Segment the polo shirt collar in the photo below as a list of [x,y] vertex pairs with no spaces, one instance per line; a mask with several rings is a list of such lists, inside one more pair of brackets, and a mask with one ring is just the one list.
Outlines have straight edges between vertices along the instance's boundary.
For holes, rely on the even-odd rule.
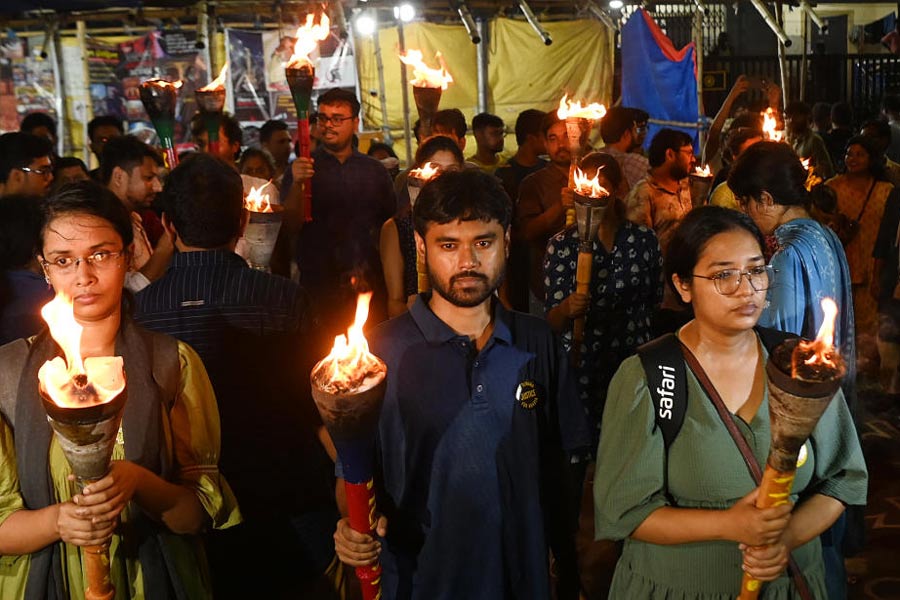
[[[411,316],[428,343],[433,344],[442,344],[461,337],[444,322],[438,318],[428,305],[432,292],[419,293],[409,312]],[[491,337],[508,345],[512,345],[512,336],[509,323],[511,315],[497,298],[493,297],[491,301],[493,305],[494,329]]]

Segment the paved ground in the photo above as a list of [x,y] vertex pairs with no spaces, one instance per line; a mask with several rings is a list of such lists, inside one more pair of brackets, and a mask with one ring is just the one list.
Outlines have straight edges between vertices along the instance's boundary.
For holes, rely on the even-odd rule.
[[[848,598],[852,600],[900,600],[900,399],[889,400],[882,397],[863,381],[861,386],[862,423],[861,436],[870,476],[869,503],[866,509],[866,543],[863,552],[847,561],[849,577]],[[592,510],[590,498],[590,482],[585,490],[578,543],[585,600],[602,600],[606,598],[617,554],[613,543],[592,541],[593,533]]]

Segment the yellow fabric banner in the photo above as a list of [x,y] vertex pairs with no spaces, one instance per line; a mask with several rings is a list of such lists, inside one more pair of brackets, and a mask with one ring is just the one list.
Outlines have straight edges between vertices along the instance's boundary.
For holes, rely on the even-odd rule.
[[[488,53],[488,111],[501,116],[511,131],[519,111],[531,108],[546,110],[555,109],[564,93],[576,100],[599,101],[609,106],[612,93],[613,71],[613,34],[597,20],[580,20],[542,23],[553,39],[552,46],[545,46],[526,22],[502,18],[491,20]],[[469,122],[477,112],[477,48],[469,39],[462,25],[441,25],[426,23],[413,23],[404,28],[406,48],[422,50],[427,65],[436,67],[435,52],[441,51],[454,81],[442,96],[441,107],[461,109]],[[402,140],[403,110],[400,76],[399,46],[396,26],[379,30],[387,103],[388,123],[396,140]],[[378,74],[373,38],[357,38],[360,87],[364,127],[369,130],[380,129],[383,122],[379,94]],[[418,118],[409,89],[410,125]],[[507,152],[515,150],[514,136],[507,136]],[[402,151],[402,144],[395,144],[395,151]]]

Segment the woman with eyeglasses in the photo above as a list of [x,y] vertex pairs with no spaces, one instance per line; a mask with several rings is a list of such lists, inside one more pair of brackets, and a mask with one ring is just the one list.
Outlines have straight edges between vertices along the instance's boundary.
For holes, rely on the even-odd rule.
[[210,598],[205,562],[195,535],[207,527],[225,528],[241,521],[232,492],[218,471],[219,419],[212,388],[200,359],[192,349],[171,337],[145,331],[131,320],[122,285],[131,260],[132,232],[130,213],[109,190],[91,181],[69,186],[45,201],[37,255],[49,285],[72,301],[76,321],[82,326],[81,349],[82,356],[123,356],[128,397],[108,476],[81,489],[75,489],[69,465],[51,431],[39,396],[37,373],[43,362],[62,353],[46,329],[35,337],[6,344],[0,351],[0,480],[0,598],[83,598],[86,577],[80,547],[109,543],[110,577],[118,598],[168,598],[173,597]]
[[808,209],[817,190],[808,193],[805,186],[807,173],[799,158],[787,144],[772,142],[758,142],[743,152],[732,168],[728,181],[743,209],[753,220],[765,236],[775,236],[779,247],[769,262],[778,274],[777,284],[769,291],[766,306],[759,319],[760,324],[811,339],[815,337],[823,318],[821,298],[831,297],[838,305],[838,319],[835,325],[835,343],[846,362],[848,371],[843,383],[844,394],[851,409],[855,408],[856,350],[853,297],[850,270],[842,245],[834,231],[810,217]]
[[[414,202],[409,196],[407,191],[407,202],[400,209],[396,215],[385,222],[382,227],[379,242],[381,260],[388,297],[388,317],[392,318],[405,312],[410,301],[418,293],[417,276],[417,253],[414,232],[413,212]],[[463,169],[464,158],[457,144],[448,137],[439,135],[428,139],[417,151],[413,168],[422,168],[425,164],[430,162],[442,171]]]
[[[604,414],[594,481],[595,527],[597,539],[625,540],[610,591],[610,598],[721,600],[738,596],[743,571],[764,582],[760,598],[768,600],[799,597],[785,566],[791,553],[815,598],[825,598],[825,576],[818,537],[843,511],[845,505],[865,504],[867,473],[852,419],[839,391],[801,452],[790,504],[764,510],[754,507],[758,490],[743,456],[724,419],[731,420],[750,448],[751,459],[764,466],[770,445],[767,381],[764,368],[769,354],[754,327],[763,309],[767,292],[780,282],[764,261],[762,236],[752,221],[741,212],[709,205],[690,212],[673,233],[665,266],[666,279],[684,303],[692,305],[694,318],[676,332],[674,365],[680,365],[682,381],[671,383],[685,387],[685,419],[667,447],[660,424],[666,405],[660,400],[661,414],[657,416],[653,398],[660,398],[659,390],[647,384],[656,365],[644,363],[638,355],[625,360],[611,382]],[[712,400],[716,395],[724,406],[721,417]],[[704,372],[709,383],[700,384]]]

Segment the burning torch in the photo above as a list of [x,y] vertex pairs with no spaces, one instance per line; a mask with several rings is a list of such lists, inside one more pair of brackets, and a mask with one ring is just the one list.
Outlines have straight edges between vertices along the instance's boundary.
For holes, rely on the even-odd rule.
[[195,95],[202,119],[208,135],[208,151],[215,156],[219,156],[219,133],[221,126],[226,94],[224,82],[227,72],[227,64],[222,67],[218,76],[207,85],[196,90]]
[[693,172],[690,173],[690,178],[692,205],[695,207],[705,204],[708,196],[713,179],[713,174],[708,164],[702,167],[696,166]]
[[[109,472],[110,462],[126,400],[124,367],[122,357],[90,357],[82,360],[80,349],[82,328],[75,319],[72,302],[60,293],[40,310],[53,338],[63,350],[65,358],[57,357],[44,363],[38,371],[39,387],[43,405],[56,438],[76,478],[77,487],[81,490],[87,485],[103,478]],[[111,600],[116,592],[110,581],[109,562],[109,543],[82,548],[86,577],[85,600]]]
[[440,52],[436,53],[436,58],[440,66],[436,69],[428,67],[424,62],[422,51],[409,49],[405,54],[401,54],[399,58],[406,65],[413,66],[413,78],[410,83],[413,87],[413,95],[420,121],[421,139],[426,139],[432,135],[432,126],[434,116],[437,112],[443,90],[446,90],[453,79],[447,70],[445,62]]
[[[300,156],[310,158],[311,149],[309,119],[309,110],[315,78],[315,67],[308,56],[318,49],[318,42],[327,38],[330,34],[330,22],[326,14],[322,14],[318,23],[315,22],[313,14],[307,14],[305,23],[297,29],[294,51],[289,61],[285,66],[286,77],[297,113]],[[304,194],[305,200],[304,219],[308,222],[312,220],[312,193],[311,182],[304,182]]]
[[[576,274],[576,293],[589,295],[593,261],[593,244],[597,238],[600,222],[609,204],[609,192],[599,184],[599,170],[593,179],[589,179],[580,168],[576,166],[574,174],[575,215],[579,240]],[[573,364],[577,365],[580,361],[581,345],[584,339],[584,330],[587,316],[580,316],[573,322],[573,333],[572,348]]]
[[[351,527],[358,532],[374,535],[376,513],[373,474],[373,452],[375,435],[384,394],[387,369],[383,361],[370,353],[362,329],[367,319],[372,293],[359,295],[354,323],[345,335],[338,336],[329,355],[315,365],[311,373],[312,394],[324,424],[334,442],[342,465]],[[377,561],[371,565],[355,569],[361,584],[364,600],[377,600],[381,594],[381,565]]]
[[780,142],[783,141],[784,135],[784,130],[778,130],[778,122],[774,108],[768,107],[765,111],[760,113],[763,119],[763,132],[766,139],[770,141]]
[[807,178],[804,185],[807,191],[811,191],[818,184],[822,183],[823,179],[816,174],[815,167],[810,166],[810,158],[802,158],[801,161],[802,165],[807,172]]
[[[573,103],[569,101],[566,93],[560,101],[556,116],[565,121],[571,158],[568,185],[570,189],[575,189],[575,170],[580,162],[582,150],[582,140],[589,136],[592,128],[593,122],[602,118],[606,113],[605,107],[598,103],[582,106],[581,101]],[[575,220],[575,209],[568,209],[566,213],[566,227],[571,226]]]
[[173,83],[162,79],[154,78],[142,82],[139,87],[140,98],[149,117],[160,139],[160,143],[166,153],[167,167],[171,170],[177,166],[178,159],[174,144],[175,111],[177,99],[176,91],[183,85],[181,81]]
[[[769,392],[769,406],[772,441],[756,504],[758,508],[774,507],[788,502],[801,449],[839,388],[846,370],[844,362],[834,347],[834,324],[837,313],[835,301],[825,297],[821,303],[824,313],[824,320],[814,341],[791,339],[777,346],[770,357],[766,369]],[[760,592],[760,582],[744,573],[739,600],[754,600]]]
[[283,219],[282,206],[269,203],[270,195],[262,191],[272,184],[268,182],[260,187],[252,187],[245,200],[245,209],[249,211],[250,217],[244,232],[243,237],[248,247],[248,253],[247,260],[252,268],[265,271],[269,270],[272,255]]
[[[413,208],[422,187],[429,181],[433,179],[440,174],[441,170],[439,165],[431,162],[426,162],[421,168],[413,169],[409,172],[408,177],[407,184],[410,200],[410,208]],[[430,290],[431,288],[423,257],[419,256],[417,252],[416,271],[417,269],[417,289],[419,293]]]

